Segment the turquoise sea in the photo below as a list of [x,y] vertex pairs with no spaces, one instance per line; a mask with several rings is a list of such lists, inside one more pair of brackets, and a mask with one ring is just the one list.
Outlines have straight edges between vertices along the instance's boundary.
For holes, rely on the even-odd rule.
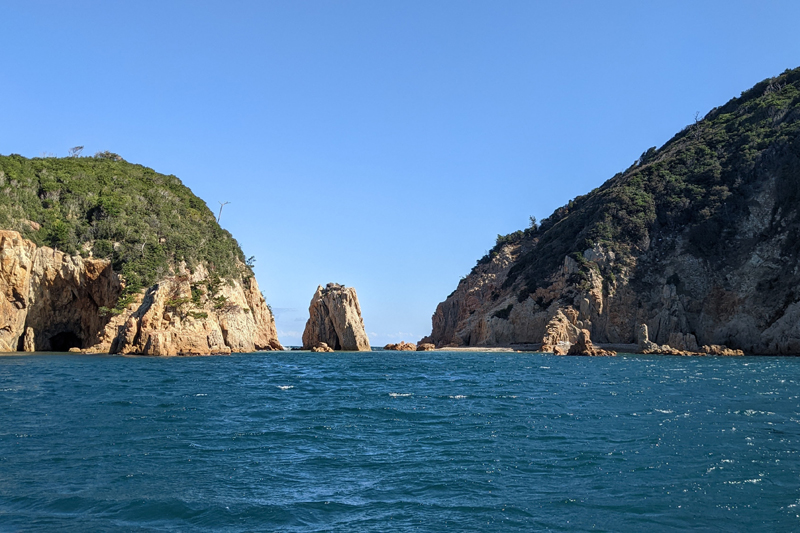
[[259,353],[225,357],[161,358],[64,355],[0,356],[0,531],[682,531],[800,531],[800,358],[736,358],[641,356],[589,358],[517,353],[376,352],[359,354]]

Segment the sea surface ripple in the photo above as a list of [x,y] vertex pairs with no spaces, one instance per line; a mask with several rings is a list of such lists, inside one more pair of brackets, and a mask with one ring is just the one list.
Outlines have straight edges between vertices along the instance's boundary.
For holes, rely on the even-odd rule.
[[512,353],[375,352],[358,354],[260,353],[225,357],[165,358],[64,355],[0,356],[0,531],[515,531],[643,531],[800,531],[800,359],[637,356],[588,358]]

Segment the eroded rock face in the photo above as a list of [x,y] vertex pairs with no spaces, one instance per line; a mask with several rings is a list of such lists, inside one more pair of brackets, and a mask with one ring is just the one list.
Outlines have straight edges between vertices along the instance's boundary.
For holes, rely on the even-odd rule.
[[[800,354],[800,205],[797,186],[800,164],[800,102],[792,96],[800,89],[800,68],[755,85],[747,94],[710,111],[706,118],[682,132],[594,190],[574,199],[537,225],[504,237],[458,284],[454,292],[438,305],[433,317],[431,340],[438,346],[504,346],[547,342],[549,323],[556,310],[570,308],[578,314],[575,327],[589,331],[595,343],[636,344],[638,326],[645,323],[650,344],[639,346],[642,351],[659,348],[694,353],[699,347],[716,345],[753,354]],[[740,153],[745,142],[751,151],[745,159]]]
[[68,255],[46,247],[39,248],[13,231],[0,231],[0,337],[0,351],[66,351],[72,348],[85,348],[98,342],[98,335],[106,321],[99,313],[100,307],[114,305],[120,293],[120,284],[108,261]]
[[23,333],[25,320],[27,315],[28,297],[30,278],[36,246],[31,242],[23,239],[18,232],[0,230],[0,352],[18,351],[20,337]]
[[[554,349],[552,319],[557,310],[571,309],[576,315],[574,327],[590,331],[592,339],[600,343],[639,343],[640,352],[668,353],[660,347],[670,347],[669,353],[703,353],[699,347],[716,345],[753,354],[800,354],[800,300],[795,288],[800,285],[800,267],[789,259],[786,243],[792,227],[800,233],[800,221],[791,220],[772,237],[756,221],[769,220],[774,210],[776,185],[769,176],[750,200],[748,215],[733,224],[729,255],[710,261],[697,258],[689,235],[679,233],[664,235],[623,257],[606,252],[600,247],[582,251],[586,266],[578,277],[575,261],[565,255],[562,266],[541,280],[532,292],[524,275],[509,275],[515,264],[536,251],[536,241],[505,245],[491,260],[477,266],[437,308],[433,316],[430,340],[438,346],[506,346],[518,343],[543,343],[543,349]],[[645,343],[639,329],[644,324],[648,331]]]
[[365,330],[358,299],[354,287],[347,288],[338,284],[330,283],[325,287],[319,286],[312,299],[309,308],[309,317],[302,337],[304,349],[310,349],[320,343],[324,343],[335,350],[354,351],[367,351],[371,349]]
[[580,331],[577,341],[569,348],[567,355],[592,356],[615,356],[616,352],[595,347],[590,338],[590,332],[584,329]]
[[277,339],[273,317],[259,291],[255,278],[228,281],[217,286],[205,283],[209,278],[207,271],[200,266],[193,274],[185,271],[177,276],[167,278],[148,290],[127,316],[116,317],[103,340],[111,353],[155,355],[192,354],[203,355],[283,349]]
[[278,341],[273,318],[253,278],[223,282],[212,291],[207,285],[208,273],[202,266],[190,273],[183,268],[177,276],[168,277],[135,298],[131,304],[117,316],[101,310],[115,307],[123,286],[108,261],[67,255],[46,247],[38,248],[15,232],[0,230],[0,351],[67,351],[76,349],[94,353],[112,353],[158,355],[231,353],[282,348]]

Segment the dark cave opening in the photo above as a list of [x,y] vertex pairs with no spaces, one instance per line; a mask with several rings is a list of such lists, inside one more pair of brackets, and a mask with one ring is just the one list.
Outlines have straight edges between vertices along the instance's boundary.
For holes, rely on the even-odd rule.
[[50,337],[49,341],[50,343],[50,350],[58,352],[67,352],[71,348],[81,348],[82,344],[81,338],[71,331],[62,332]]

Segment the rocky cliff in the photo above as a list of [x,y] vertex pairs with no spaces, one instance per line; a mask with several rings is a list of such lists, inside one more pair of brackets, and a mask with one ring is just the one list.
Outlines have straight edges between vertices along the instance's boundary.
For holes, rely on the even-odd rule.
[[12,231],[0,231],[0,351],[62,351],[79,348],[86,352],[158,355],[227,353],[280,349],[273,318],[253,277],[228,280],[215,280],[201,264],[192,273],[182,265],[177,275],[166,277],[148,289],[135,294],[123,309],[115,309],[125,285],[107,260],[71,256],[46,247],[39,247]]
[[309,306],[309,317],[302,337],[304,349],[311,349],[323,343],[334,350],[355,351],[369,351],[371,348],[366,334],[359,304],[355,289],[351,287],[347,288],[339,284],[329,283],[326,287],[318,286]]
[[431,338],[436,345],[493,346],[520,343],[553,345],[575,343],[584,329],[599,343],[637,343],[637,328],[646,323],[654,344],[682,344],[686,350],[712,344],[759,354],[800,354],[800,72],[799,68],[762,82],[685,129],[659,149],[650,148],[629,168],[590,193],[573,200],[538,225],[503,237],[435,311]]
[[92,157],[26,158],[18,155],[0,156],[0,231],[0,251],[0,351],[19,350],[30,351],[80,349],[86,351],[158,355],[245,352],[261,349],[280,349],[271,312],[259,290],[252,269],[255,258],[246,259],[236,240],[220,226],[213,212],[176,177],[124,161],[119,155],[103,151]]

